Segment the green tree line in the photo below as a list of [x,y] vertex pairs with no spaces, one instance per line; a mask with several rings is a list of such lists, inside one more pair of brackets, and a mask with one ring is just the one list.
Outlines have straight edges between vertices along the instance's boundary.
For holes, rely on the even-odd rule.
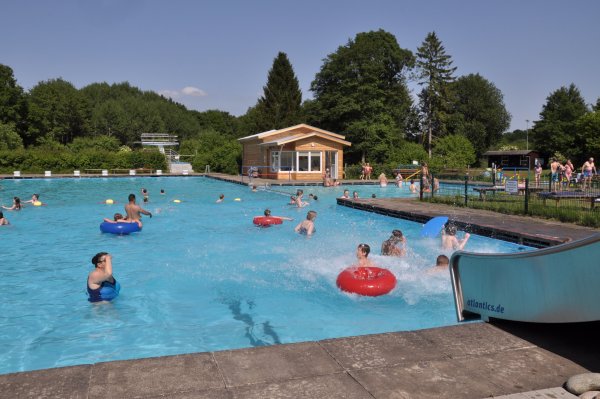
[[[456,168],[474,164],[486,150],[506,145],[512,136],[504,136],[511,118],[504,104],[501,90],[480,74],[457,76],[453,61],[435,32],[430,32],[415,52],[401,47],[395,36],[383,30],[359,33],[326,57],[310,86],[313,98],[304,100],[292,64],[284,52],[277,54],[267,75],[263,93],[244,115],[237,117],[221,110],[195,111],[151,91],[143,91],[126,83],[94,83],[79,89],[61,78],[40,82],[27,92],[19,86],[10,67],[0,64],[0,150],[4,167],[9,168],[7,151],[39,154],[51,149],[50,154],[61,154],[63,165],[71,165],[65,159],[87,151],[96,151],[100,154],[119,154],[136,145],[142,132],[159,132],[177,135],[181,142],[180,153],[194,156],[193,163],[198,170],[208,163],[213,171],[237,173],[241,162],[241,148],[237,138],[263,131],[282,128],[302,122],[345,135],[353,144],[345,154],[345,160],[353,165],[366,161],[383,166],[413,161],[428,161],[434,169],[442,166]],[[596,151],[600,145],[598,105],[588,108],[575,85],[560,89],[550,95],[531,131],[532,144],[547,157],[557,152],[577,160]],[[414,100],[408,87],[410,81],[418,82],[420,91]]]

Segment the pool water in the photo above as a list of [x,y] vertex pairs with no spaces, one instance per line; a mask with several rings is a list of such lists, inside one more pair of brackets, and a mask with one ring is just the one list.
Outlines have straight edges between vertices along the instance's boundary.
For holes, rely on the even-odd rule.
[[[4,373],[113,360],[229,349],[451,325],[456,323],[449,273],[426,273],[441,252],[438,240],[420,238],[421,224],[338,206],[335,200],[345,188],[303,187],[306,199],[311,192],[320,198],[301,210],[287,204],[294,187],[279,187],[274,191],[261,190],[253,193],[247,186],[191,177],[5,180],[0,185],[0,201],[7,206],[15,195],[28,200],[32,193],[40,193],[45,206],[28,206],[20,212],[4,211],[12,225],[0,227],[0,373]],[[335,283],[338,272],[355,262],[356,245],[367,242],[373,250],[371,257],[375,264],[391,269],[399,281],[396,289],[384,297],[361,297],[340,292]],[[100,250],[113,254],[114,275],[122,285],[120,296],[110,304],[94,305],[86,301],[86,277],[93,267],[89,260]],[[154,214],[153,218],[144,217],[144,231],[123,237],[99,232],[101,219],[122,211],[129,193],[135,193],[140,204]],[[393,229],[401,229],[408,239],[409,254],[404,258],[380,257],[380,243],[388,238]],[[524,249],[518,245],[473,235],[465,249],[477,252],[512,252]],[[409,196],[408,187],[349,186],[348,190],[380,196]],[[268,228],[253,227],[252,219],[268,207],[274,215],[293,217],[294,221]],[[310,238],[293,233],[294,226],[304,219],[309,208],[318,212],[315,235]],[[150,203],[142,204],[140,191],[143,186],[150,192]],[[224,203],[214,203],[221,192],[225,195]],[[109,198],[117,201],[113,206],[103,203]]]

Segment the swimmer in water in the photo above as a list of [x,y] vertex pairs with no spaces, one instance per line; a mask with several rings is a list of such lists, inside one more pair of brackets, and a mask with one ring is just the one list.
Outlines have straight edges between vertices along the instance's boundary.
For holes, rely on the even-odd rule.
[[387,240],[382,243],[381,250],[381,255],[388,256],[404,256],[406,253],[406,239],[403,235],[402,230],[393,230],[392,234]]
[[151,219],[153,214],[136,204],[136,198],[134,194],[130,194],[128,197],[129,203],[125,205],[125,209],[127,216],[128,222],[137,222],[141,225],[141,214],[148,215]]
[[271,215],[271,213],[270,209],[265,209],[264,213],[264,217],[277,218],[283,221],[283,220],[292,221],[293,219],[288,217],[278,216]]
[[[129,220],[126,218],[120,213],[115,213],[113,219],[105,218],[103,220],[108,223],[134,223],[135,222]],[[142,224],[140,220],[136,221],[134,221],[136,222],[141,229],[142,225]]]
[[31,199],[27,201],[24,201],[23,204],[28,203],[32,203],[32,204],[39,201],[39,194],[33,194]]
[[225,198],[224,194],[220,194],[219,199],[215,201],[217,202],[215,203],[220,203],[224,201],[224,196]]
[[161,189],[160,192],[161,195],[164,195],[165,194],[165,190],[163,189]]
[[358,260],[358,267],[372,267],[376,266],[368,259],[368,256],[370,252],[370,246],[367,244],[362,243],[358,245],[356,252],[356,256]]
[[461,250],[464,248],[470,237],[470,233],[466,233],[462,240],[456,239],[456,233],[457,231],[456,226],[447,222],[441,236],[442,240],[442,248],[452,250]]
[[8,225],[10,224],[8,220],[4,217],[3,212],[0,211],[0,226],[4,225]]
[[22,208],[20,198],[15,196],[13,199],[13,204],[11,207],[7,207],[3,205],[2,206],[3,209],[14,211],[20,211]]
[[298,224],[295,228],[296,233],[304,234],[310,237],[314,233],[316,232],[314,224],[314,220],[315,220],[317,216],[317,212],[311,210],[307,214],[306,219]]
[[112,256],[105,252],[101,252],[92,257],[92,263],[96,267],[89,273],[87,281],[87,289],[89,296],[89,302],[106,302],[102,300],[100,291],[103,286],[116,286],[116,280],[112,274]]
[[343,195],[339,198],[344,199],[350,199],[349,192],[349,190],[345,189],[347,190],[344,190]]
[[298,208],[303,207],[308,205],[310,203],[303,201],[303,190],[299,189],[298,188],[296,195],[296,204]]

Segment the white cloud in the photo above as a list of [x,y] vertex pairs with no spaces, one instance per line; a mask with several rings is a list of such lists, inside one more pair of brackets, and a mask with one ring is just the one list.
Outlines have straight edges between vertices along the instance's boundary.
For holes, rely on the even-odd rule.
[[158,94],[168,98],[174,99],[179,98],[185,96],[199,97],[203,97],[208,95],[204,90],[191,86],[187,86],[180,90],[171,90],[167,89],[158,91]]
[[190,96],[200,97],[207,96],[206,92],[198,88],[190,86],[189,86],[182,88],[181,92],[183,95]]

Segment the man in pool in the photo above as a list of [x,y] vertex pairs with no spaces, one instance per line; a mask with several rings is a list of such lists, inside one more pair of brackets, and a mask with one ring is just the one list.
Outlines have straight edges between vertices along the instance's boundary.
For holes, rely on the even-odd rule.
[[136,198],[134,194],[130,194],[128,198],[129,202],[125,207],[126,212],[128,221],[133,222],[137,222],[141,225],[141,214],[147,215],[152,219],[152,214],[148,211],[142,208],[136,204]]
[[447,273],[449,265],[449,260],[448,256],[441,254],[436,259],[436,265],[433,267],[427,270],[427,274],[431,274],[446,271]]
[[370,252],[370,246],[367,244],[362,243],[360,244],[359,244],[356,251],[356,255],[358,260],[358,267],[374,267],[375,265],[368,258],[368,256]]
[[101,302],[113,299],[115,297],[103,297],[100,290],[105,287],[112,288],[118,292],[116,281],[112,274],[112,256],[105,252],[100,252],[93,257],[91,261],[95,268],[89,273],[87,281],[87,289],[89,296],[89,302]]
[[447,223],[441,235],[442,241],[442,248],[452,250],[461,250],[464,248],[470,237],[470,233],[466,233],[462,240],[456,239],[456,234],[457,230],[455,224]]

